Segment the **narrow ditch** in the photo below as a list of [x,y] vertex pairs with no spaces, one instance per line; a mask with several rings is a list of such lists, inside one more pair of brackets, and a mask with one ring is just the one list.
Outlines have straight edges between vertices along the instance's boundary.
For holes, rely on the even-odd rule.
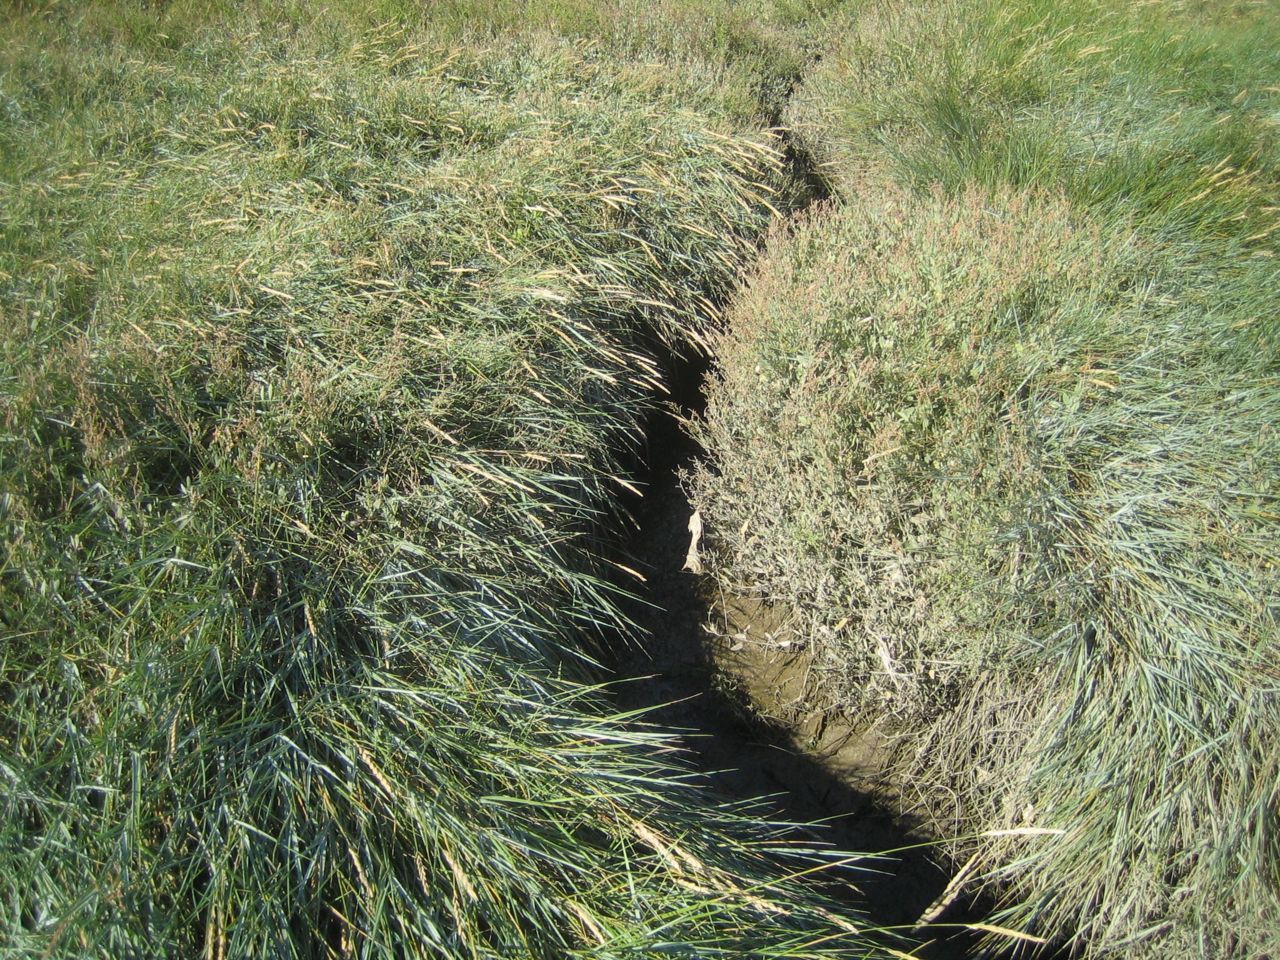
[[[626,547],[627,561],[645,576],[640,595],[627,612],[641,629],[642,642],[617,646],[609,653],[619,682],[613,689],[622,710],[645,711],[645,720],[680,732],[703,787],[727,801],[761,801],[760,814],[779,822],[814,825],[797,831],[836,850],[870,854],[859,870],[829,877],[829,893],[866,911],[875,926],[899,929],[918,943],[914,955],[923,960],[958,960],[979,955],[978,936],[963,924],[981,921],[991,905],[961,898],[945,903],[951,874],[919,825],[893,808],[896,791],[875,784],[875,749],[864,732],[770,719],[754,688],[761,682],[785,685],[804,665],[784,651],[762,649],[769,638],[786,632],[777,612],[750,599],[716,596],[710,579],[684,570],[693,511],[680,477],[704,453],[683,424],[705,412],[704,382],[711,361],[699,355],[670,358],[671,407],[653,416],[646,434],[644,495],[631,508],[637,526]],[[785,157],[808,205],[831,196],[817,165],[784,134]],[[911,930],[925,911],[936,912],[934,925]],[[731,651],[756,644],[755,656],[735,657]]]
[[[896,813],[877,790],[862,787],[800,732],[761,714],[753,700],[749,683],[727,651],[731,645],[725,635],[738,628],[767,632],[769,612],[750,602],[717,597],[708,579],[683,570],[690,539],[688,524],[693,511],[679,476],[704,452],[685,430],[682,420],[703,413],[702,385],[707,361],[681,357],[673,382],[673,410],[654,417],[648,437],[648,479],[645,496],[633,512],[638,526],[628,545],[628,562],[645,575],[642,594],[627,611],[641,629],[643,641],[615,650],[616,696],[622,710],[646,710],[645,720],[680,731],[703,786],[729,802],[762,799],[761,815],[781,822],[816,825],[801,832],[837,850],[869,853],[900,851],[866,860],[860,871],[832,877],[828,892],[867,911],[874,925],[908,930],[944,892],[951,875],[940,866],[915,822]],[[958,960],[972,955],[973,935],[950,926],[920,932],[930,944],[916,953],[923,960]],[[954,924],[968,910],[959,905],[943,919]]]

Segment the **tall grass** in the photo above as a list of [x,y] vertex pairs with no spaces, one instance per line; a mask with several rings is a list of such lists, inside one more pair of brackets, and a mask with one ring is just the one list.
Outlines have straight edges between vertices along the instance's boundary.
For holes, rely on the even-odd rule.
[[48,5],[10,21],[0,67],[0,389],[3,397],[0,457],[0,692],[0,923],[4,955],[86,957],[400,957],[849,956],[877,948],[789,875],[823,862],[820,853],[784,849],[772,830],[707,802],[685,786],[666,739],[615,716],[585,677],[589,634],[619,627],[616,579],[601,550],[643,417],[663,391],[660,349],[698,339],[784,194],[774,143],[721,100],[693,110],[688,86],[555,38],[481,40],[369,6],[326,18],[288,4],[256,4],[233,21],[219,4],[120,5]]
[[1280,102],[1273,82],[1280,65],[1274,37],[1274,0],[1208,6],[1172,0],[1126,5],[1103,0],[1001,4],[970,0],[940,0],[914,6],[864,3],[850,15],[849,28],[793,98],[790,116],[800,135],[831,164],[833,179],[856,188],[868,168],[883,169],[904,182],[958,189],[968,184],[1055,187],[1080,204],[1136,219],[1155,236],[1193,236],[1212,245],[1243,244],[1245,253],[1274,248],[1277,221],[1274,200],[1280,180],[1276,120]]
[[843,203],[773,243],[758,276],[732,312],[703,434],[715,462],[697,478],[695,496],[719,547],[722,580],[796,606],[825,669],[825,697],[862,717],[895,716],[905,774],[944,834],[959,838],[956,864],[1002,899],[999,922],[1070,942],[1089,955],[1266,957],[1277,952],[1277,798],[1280,794],[1277,699],[1277,434],[1277,153],[1274,4],[962,3],[863,6],[799,92],[792,118],[835,182]]

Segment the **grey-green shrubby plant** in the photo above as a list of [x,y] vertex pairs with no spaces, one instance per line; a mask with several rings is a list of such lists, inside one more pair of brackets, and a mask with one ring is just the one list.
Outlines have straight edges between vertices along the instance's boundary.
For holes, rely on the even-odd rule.
[[865,4],[796,96],[793,120],[838,187],[841,203],[775,240],[716,348],[719,363],[702,438],[713,458],[694,484],[726,585],[795,605],[826,675],[825,697],[864,718],[896,715],[907,787],[956,843],[957,865],[1001,898],[998,922],[1072,942],[1092,955],[1265,957],[1277,952],[1277,749],[1278,443],[1276,207],[1275,51],[1270,5],[988,3],[966,0],[912,6]]

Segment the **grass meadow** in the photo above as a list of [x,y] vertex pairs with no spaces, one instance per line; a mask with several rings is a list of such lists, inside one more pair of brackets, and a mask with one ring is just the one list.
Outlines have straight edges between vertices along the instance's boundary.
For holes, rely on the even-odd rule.
[[8,957],[807,957],[880,955],[854,911],[837,913],[799,878],[831,857],[784,845],[777,830],[693,791],[666,735],[614,713],[593,669],[593,645],[626,632],[616,603],[627,576],[608,562],[645,418],[665,392],[663,356],[702,340],[764,230],[792,200],[774,135],[762,126],[804,53],[801,9],[764,3],[736,10],[695,2],[658,4],[122,3],[17,5],[5,23],[0,65],[0,625],[0,955]]
[[[986,929],[1068,945],[1083,957],[1268,957],[1280,953],[1280,434],[1280,264],[1280,12],[1274,0],[1020,1],[582,0],[22,2],[0,31],[0,794],[0,957],[845,958],[914,955],[808,881],[840,858],[695,788],[675,737],[617,709],[597,661],[632,634],[623,597],[644,587],[618,558],[651,418],[666,398],[675,355],[712,350],[707,416],[694,427],[709,456],[690,481],[719,585],[792,608],[818,666],[817,698],[895,735],[901,791],[944,840],[963,888],[996,904]],[[835,194],[802,212],[816,178]]]
[[836,188],[837,201],[775,237],[716,344],[718,364],[700,437],[712,453],[693,488],[717,547],[721,583],[794,606],[822,666],[822,695],[838,709],[885,724],[899,736],[902,788],[953,842],[958,871],[998,899],[997,922],[1071,944],[1088,956],[1266,957],[1280,949],[1280,780],[1277,601],[1280,584],[1280,384],[1277,380],[1280,105],[1275,3],[943,2],[856,5],[792,100],[787,118]]

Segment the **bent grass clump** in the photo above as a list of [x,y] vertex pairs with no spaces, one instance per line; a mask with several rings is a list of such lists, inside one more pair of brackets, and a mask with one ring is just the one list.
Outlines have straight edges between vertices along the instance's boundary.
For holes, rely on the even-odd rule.
[[179,4],[155,15],[126,6],[16,16],[0,69],[0,295],[3,299],[0,614],[6,639],[0,658],[0,929],[13,955],[127,957],[405,957],[844,956],[877,951],[853,920],[837,916],[793,877],[825,862],[686,788],[667,739],[611,712],[587,675],[584,636],[621,626],[616,579],[600,557],[643,418],[663,389],[658,347],[699,338],[781,200],[780,164],[771,138],[685,105],[678,86],[637,88],[625,69],[555,39],[466,41],[422,27],[354,26],[264,4],[242,29],[201,6],[184,32]]

